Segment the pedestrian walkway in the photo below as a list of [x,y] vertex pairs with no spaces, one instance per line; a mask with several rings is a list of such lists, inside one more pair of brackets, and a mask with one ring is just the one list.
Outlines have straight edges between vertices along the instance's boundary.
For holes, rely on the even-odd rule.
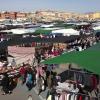
[[[48,91],[47,87],[46,90],[41,92],[39,96],[41,99],[42,100],[46,100],[46,96]],[[34,87],[34,91],[35,91],[37,95],[38,93],[38,87],[36,87],[38,86]]]
[[[39,97],[37,93],[37,89],[34,88],[30,91],[27,90],[27,87],[25,85],[22,86],[19,82],[16,88],[14,89],[13,93],[9,95],[8,93],[7,95],[2,95],[2,92],[0,92],[0,100],[28,100],[28,97],[29,95],[32,95],[32,100],[45,100],[41,95]],[[1,88],[1,87],[0,87]],[[1,90],[1,89],[0,90]]]

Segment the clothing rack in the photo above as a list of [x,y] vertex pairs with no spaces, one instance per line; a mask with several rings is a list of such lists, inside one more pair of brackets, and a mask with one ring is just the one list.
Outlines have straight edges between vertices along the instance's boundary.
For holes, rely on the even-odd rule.
[[84,70],[80,71],[70,69],[67,71],[71,71],[80,73],[92,75],[95,73],[90,72],[92,73],[86,72],[82,71]]
[[[97,76],[95,77],[100,77],[100,76],[93,73],[90,73],[82,71],[70,70],[69,68],[68,72],[69,70],[68,75],[69,76],[70,76],[70,72],[75,72],[83,74],[92,75]],[[99,79],[98,81],[100,81]]]
[[78,93],[70,92],[76,94],[76,95],[80,95],[89,97],[93,98],[97,98],[98,97],[94,97],[86,94]]
[[[68,91],[64,91],[64,92],[69,93],[75,94],[76,95],[80,95],[92,98],[94,98],[98,99],[98,97],[94,97],[89,95],[80,93],[76,93]],[[63,93],[63,92],[62,92],[62,93]]]

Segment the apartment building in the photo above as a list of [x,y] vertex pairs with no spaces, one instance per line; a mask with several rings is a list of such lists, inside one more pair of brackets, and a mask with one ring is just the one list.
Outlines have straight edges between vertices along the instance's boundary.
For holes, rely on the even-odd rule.
[[26,13],[16,12],[1,12],[0,15],[0,19],[13,19],[22,18],[26,18]]
[[16,19],[17,15],[17,12],[1,12],[0,15],[0,19]]
[[90,13],[84,15],[90,20],[100,19],[100,12],[93,12],[95,13]]

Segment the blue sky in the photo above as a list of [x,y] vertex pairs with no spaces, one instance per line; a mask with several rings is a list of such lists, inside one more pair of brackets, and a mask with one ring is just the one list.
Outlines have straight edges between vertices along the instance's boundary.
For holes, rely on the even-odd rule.
[[100,0],[0,0],[0,11],[6,11],[4,10],[9,11],[28,11],[43,10],[50,10],[65,11],[78,12],[82,13],[89,12],[100,11]]

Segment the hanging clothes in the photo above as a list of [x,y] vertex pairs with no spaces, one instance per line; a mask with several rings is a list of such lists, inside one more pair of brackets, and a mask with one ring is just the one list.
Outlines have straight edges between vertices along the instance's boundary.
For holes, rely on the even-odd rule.
[[74,81],[76,81],[78,83],[82,84],[84,82],[84,78],[82,73],[78,72],[74,72]]
[[79,96],[75,95],[75,100],[77,100],[77,97]]
[[83,84],[86,86],[91,87],[92,84],[90,80],[91,80],[91,78],[89,74],[83,74],[84,78],[84,80]]
[[71,98],[70,100],[75,100],[75,94],[73,94],[72,93]]
[[67,96],[66,93],[62,93],[60,96],[59,100],[66,100]]
[[58,95],[55,95],[55,100],[59,100],[59,99]]
[[97,87],[97,80],[95,76],[93,74],[91,77],[92,85],[92,89],[96,89]]
[[69,100],[69,98],[70,94],[67,94],[67,99],[65,100]]
[[61,94],[59,100],[63,100],[62,97],[62,96]]
[[79,100],[83,100],[81,95],[80,94]]
[[89,100],[91,99],[87,96],[85,96],[85,100]]

